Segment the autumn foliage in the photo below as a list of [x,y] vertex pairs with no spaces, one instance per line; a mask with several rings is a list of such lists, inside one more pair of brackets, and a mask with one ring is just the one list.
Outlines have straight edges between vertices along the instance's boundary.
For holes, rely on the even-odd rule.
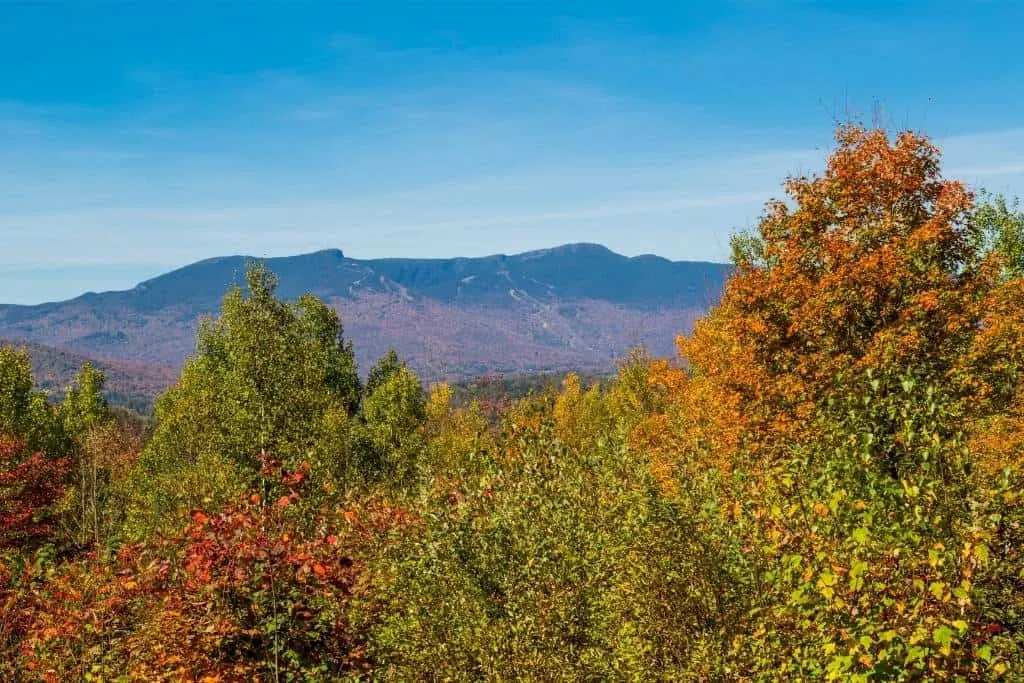
[[189,524],[174,538],[121,548],[111,562],[92,557],[47,575],[29,577],[33,589],[19,596],[22,618],[28,615],[21,647],[25,666],[46,681],[129,671],[137,680],[197,680],[306,679],[368,670],[362,635],[350,627],[347,605],[359,591],[360,566],[345,550],[345,542],[366,532],[352,512],[309,519],[293,514],[306,478],[305,471],[284,472],[280,463],[264,458],[268,497],[254,491],[239,502],[209,513],[195,509]]
[[[735,239],[736,270],[717,309],[698,324],[693,336],[679,339],[680,354],[698,371],[692,392],[705,407],[692,411],[729,410],[713,421],[733,437],[720,436],[715,445],[736,450],[742,444],[754,451],[770,451],[775,443],[816,429],[808,418],[822,401],[867,378],[892,386],[909,371],[950,388],[973,416],[1006,403],[1006,387],[995,366],[1019,367],[1020,281],[1000,281],[997,254],[979,254],[971,221],[972,197],[961,183],[940,178],[938,150],[924,138],[907,132],[891,141],[884,131],[848,126],[837,132],[838,147],[821,177],[794,177],[785,184],[791,201],[770,203],[756,233]],[[992,407],[990,398],[1004,401]]]
[[718,305],[678,344],[678,358],[656,360],[639,349],[623,360],[613,382],[588,382],[575,374],[518,400],[460,400],[444,383],[427,390],[394,352],[379,360],[362,386],[336,314],[310,295],[291,305],[275,297],[275,278],[260,267],[249,273],[250,292],[230,291],[221,318],[204,323],[199,348],[179,383],[159,402],[152,440],[113,421],[101,397],[102,376],[88,368],[60,407],[33,393],[26,355],[0,349],[0,427],[10,433],[0,452],[0,674],[16,680],[1022,680],[1024,671],[1024,214],[1001,198],[977,197],[961,183],[942,177],[939,150],[924,135],[842,126],[823,173],[788,179],[786,200],[769,203],[756,229],[734,238],[734,271]]
[[[1006,266],[1007,253],[985,249],[971,194],[960,183],[940,177],[938,150],[923,137],[847,126],[837,132],[837,146],[823,175],[788,180],[789,202],[770,203],[756,233],[739,236],[734,243],[736,269],[719,304],[678,347],[688,370],[654,364],[651,381],[669,402],[637,428],[634,443],[649,452],[664,489],[673,496],[704,480],[702,493],[717,500],[762,586],[762,595],[749,597],[749,627],[736,629],[737,676],[759,677],[776,670],[803,677],[860,678],[943,675],[980,678],[1003,673],[1020,660],[1018,636],[1004,638],[1015,626],[1021,600],[1006,593],[1007,583],[1019,586],[1020,554],[1012,548],[1019,532],[1021,370],[1024,366],[1024,282]],[[1000,584],[995,602],[985,582]]]
[[26,452],[25,444],[12,441],[0,441],[0,549],[36,547],[54,533],[55,521],[49,513],[63,493],[68,464],[64,459],[49,460],[40,452]]

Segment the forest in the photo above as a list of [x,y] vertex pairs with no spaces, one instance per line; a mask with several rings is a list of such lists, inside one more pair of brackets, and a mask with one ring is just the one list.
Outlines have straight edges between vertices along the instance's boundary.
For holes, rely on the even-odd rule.
[[839,127],[824,170],[785,180],[785,199],[768,203],[757,226],[732,238],[734,269],[719,303],[676,343],[679,356],[664,360],[635,349],[611,378],[569,376],[528,392],[423,384],[396,353],[386,354],[362,380],[337,313],[311,294],[289,301],[277,296],[275,275],[257,263],[200,328],[194,354],[146,421],[106,405],[103,373],[87,364],[57,402],[38,390],[26,350],[0,348],[0,679],[16,681],[654,680],[737,681],[1024,680],[1024,214],[1014,202],[942,176],[940,150],[924,135],[848,124]]

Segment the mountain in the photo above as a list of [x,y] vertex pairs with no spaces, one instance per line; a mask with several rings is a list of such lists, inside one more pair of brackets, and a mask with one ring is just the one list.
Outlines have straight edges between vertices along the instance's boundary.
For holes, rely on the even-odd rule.
[[37,384],[55,398],[61,398],[66,388],[72,384],[77,373],[86,362],[90,363],[105,374],[105,394],[111,404],[132,409],[142,414],[146,414],[151,411],[155,397],[175,381],[177,374],[175,368],[93,358],[78,353],[33,342],[0,339],[0,346],[10,345],[28,350]]
[[[602,372],[634,344],[643,343],[657,353],[670,354],[676,333],[688,331],[697,317],[718,299],[730,267],[723,264],[674,261],[655,256],[626,257],[594,244],[574,244],[514,255],[443,259],[350,259],[337,249],[263,261],[280,277],[279,294],[288,299],[310,291],[339,310],[347,336],[354,340],[360,365],[364,370],[392,346],[426,377],[464,378],[487,373],[514,374],[572,369]],[[193,350],[198,317],[216,312],[227,287],[242,283],[249,256],[233,256],[204,260],[144,282],[129,290],[86,294],[67,301],[30,306],[0,305],[0,337],[31,341],[116,361],[178,367]]]

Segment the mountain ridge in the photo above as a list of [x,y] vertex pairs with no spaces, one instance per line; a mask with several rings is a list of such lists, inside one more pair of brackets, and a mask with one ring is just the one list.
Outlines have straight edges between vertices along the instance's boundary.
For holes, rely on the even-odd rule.
[[[224,283],[215,298],[219,299],[225,289],[233,284],[243,284],[245,268],[249,262],[263,262],[282,279],[283,296],[290,299],[304,292],[291,285],[289,276],[310,267],[322,275],[326,269],[343,266],[365,275],[378,274],[401,284],[420,275],[425,270],[460,273],[467,277],[479,278],[482,267],[496,266],[499,270],[508,266],[525,266],[529,270],[538,270],[537,263],[549,259],[561,260],[559,266],[564,265],[565,255],[581,255],[593,261],[601,259],[606,267],[641,265],[666,272],[681,267],[698,271],[713,281],[728,265],[708,261],[672,260],[653,254],[630,256],[621,255],[600,244],[581,242],[511,254],[500,253],[479,257],[423,258],[407,257],[389,257],[373,259],[358,259],[347,257],[341,249],[334,248],[281,257],[258,257],[242,254],[212,257],[176,268],[138,283],[131,288],[99,292],[89,291],[71,299],[33,304],[0,304],[0,308],[34,309],[101,297],[117,296],[126,297],[152,296],[152,292],[171,282],[180,287],[184,279],[194,284],[176,293],[180,296],[198,288],[207,297],[217,288],[210,286],[209,276],[214,273]],[[636,304],[662,300],[656,287],[648,287],[641,293],[628,292],[630,300]],[[563,276],[579,280],[581,273],[570,268]],[[607,293],[602,297],[573,292],[579,298],[608,298]],[[230,271],[233,275],[225,280],[223,275]],[[316,286],[308,291],[316,294]]]
[[131,289],[97,293],[91,291],[69,300],[29,306],[0,305],[0,337],[36,342],[113,360],[179,366],[194,349],[195,326],[202,315],[216,313],[227,288],[243,284],[247,263],[262,260],[280,279],[278,294],[288,300],[310,291],[338,310],[364,367],[389,347],[397,348],[424,375],[465,377],[492,372],[602,370],[638,342],[670,354],[675,333],[688,331],[694,320],[718,299],[730,266],[700,261],[673,261],[654,255],[624,256],[596,243],[577,243],[509,255],[499,254],[484,257],[352,259],[336,248],[285,257],[257,258],[241,255],[208,258],[140,282]]

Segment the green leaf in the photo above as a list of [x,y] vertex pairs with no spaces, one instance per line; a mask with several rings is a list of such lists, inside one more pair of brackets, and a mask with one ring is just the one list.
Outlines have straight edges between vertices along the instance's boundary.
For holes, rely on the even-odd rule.
[[989,559],[989,549],[986,544],[982,543],[978,543],[974,549],[974,554],[978,561],[983,564],[987,563]]
[[954,631],[948,626],[944,625],[935,629],[932,634],[934,641],[938,644],[944,646],[950,646],[955,635]]

